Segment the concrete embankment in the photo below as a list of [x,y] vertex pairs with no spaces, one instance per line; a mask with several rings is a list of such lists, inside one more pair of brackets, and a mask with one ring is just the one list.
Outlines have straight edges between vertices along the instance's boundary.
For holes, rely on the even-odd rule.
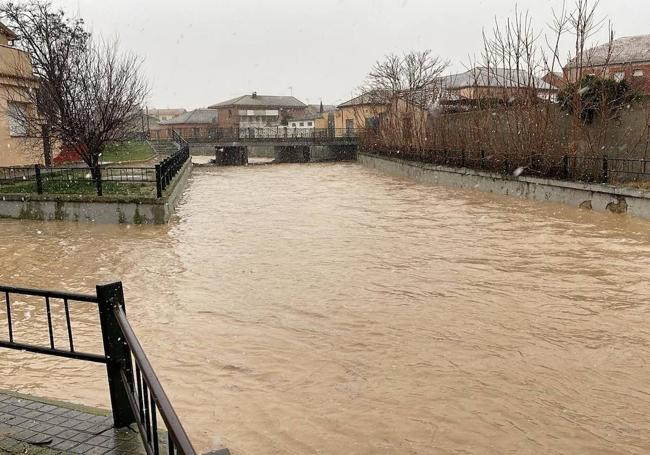
[[358,162],[364,166],[382,171],[395,176],[409,178],[419,183],[471,189],[492,193],[513,196],[538,201],[545,201],[561,203],[576,207],[604,212],[625,213],[650,220],[650,192],[628,188],[599,184],[572,182],[523,176],[519,177],[507,176],[465,168],[457,168],[420,163],[358,152]]

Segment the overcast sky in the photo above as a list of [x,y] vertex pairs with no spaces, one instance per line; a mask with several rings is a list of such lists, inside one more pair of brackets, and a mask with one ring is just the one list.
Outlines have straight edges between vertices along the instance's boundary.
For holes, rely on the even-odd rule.
[[[122,47],[145,58],[145,73],[151,83],[150,107],[202,107],[252,91],[262,94],[293,95],[308,103],[336,104],[350,98],[374,62],[389,52],[430,49],[451,62],[450,71],[462,71],[470,56],[480,53],[482,27],[491,27],[495,17],[503,18],[514,13],[514,0],[219,0],[58,0],[64,8],[83,17],[96,33],[109,37],[119,36]],[[612,19],[617,37],[650,33],[650,0],[601,0],[600,13]],[[560,8],[563,0],[519,0],[519,9],[530,11],[539,30],[551,21],[551,8]],[[605,32],[597,39],[601,44],[606,38]]]

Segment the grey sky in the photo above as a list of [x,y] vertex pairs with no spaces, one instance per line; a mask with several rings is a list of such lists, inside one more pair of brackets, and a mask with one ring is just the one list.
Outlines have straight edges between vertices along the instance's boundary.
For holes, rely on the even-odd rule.
[[[145,72],[151,83],[150,107],[201,107],[254,90],[262,94],[291,94],[306,102],[334,104],[348,99],[375,61],[387,53],[429,48],[451,62],[451,70],[462,70],[469,56],[480,53],[482,27],[491,27],[495,17],[502,18],[514,13],[514,0],[467,0],[461,1],[435,0],[178,0],[58,0],[65,8],[84,17],[94,31],[110,37],[119,36],[122,47],[145,57]],[[617,37],[650,33],[650,2],[646,0],[601,0],[600,13],[611,18]],[[560,8],[563,0],[519,0],[519,10],[530,10],[535,22],[541,27],[551,20],[551,7]],[[602,33],[598,41],[606,40]]]

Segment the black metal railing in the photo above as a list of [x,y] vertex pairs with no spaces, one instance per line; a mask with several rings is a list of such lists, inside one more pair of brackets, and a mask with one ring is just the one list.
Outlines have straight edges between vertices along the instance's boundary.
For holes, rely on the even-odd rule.
[[[184,141],[189,142],[270,142],[333,143],[356,143],[359,136],[366,130],[349,128],[312,128],[302,127],[274,126],[272,127],[250,127],[216,128],[203,131],[182,130]],[[180,134],[172,129],[172,138]]]
[[189,145],[185,142],[178,151],[163,160],[155,166],[156,184],[156,194],[158,198],[162,197],[164,192],[177,174],[183,167],[190,157]]
[[163,160],[154,167],[126,167],[102,166],[94,173],[87,167],[47,167],[37,164],[32,166],[16,167],[0,167],[0,193],[71,194],[124,195],[134,194],[140,196],[154,194],[158,197],[162,197],[163,191],[167,188],[179,171],[190,157],[189,145],[185,142],[178,151]]
[[[114,426],[120,428],[136,423],[147,454],[156,455],[161,453],[195,455],[195,450],[156,375],[126,316],[122,282],[96,286],[96,295],[79,294],[4,286],[0,286],[0,293],[4,294],[4,307],[7,339],[0,339],[0,348],[5,348],[106,364]],[[48,329],[48,341],[46,345],[30,343],[25,340],[19,340],[14,330],[16,322],[14,313],[17,295],[42,298],[45,309]],[[74,302],[97,304],[104,352],[100,354],[78,351],[75,347],[74,334],[69,305]],[[67,336],[61,347],[55,337],[52,304],[54,300],[62,301]],[[167,433],[166,439],[161,439],[158,425],[161,420]]]
[[481,150],[399,150],[369,149],[367,153],[429,164],[468,168],[493,172],[508,175],[526,176],[583,182],[600,183],[606,183],[641,180],[650,180],[650,165],[649,160],[630,158],[611,157],[607,155],[597,156],[567,155],[533,154],[497,154],[493,155]]
[[172,141],[178,143],[180,148],[182,148],[189,145],[188,141],[177,131],[175,129],[171,129],[170,133]]

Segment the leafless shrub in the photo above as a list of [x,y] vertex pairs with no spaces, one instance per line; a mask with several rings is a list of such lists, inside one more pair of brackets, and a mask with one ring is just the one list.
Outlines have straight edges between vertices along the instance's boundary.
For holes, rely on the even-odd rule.
[[[483,32],[483,48],[479,57],[468,64],[468,73],[474,78],[466,90],[468,101],[464,112],[430,116],[421,141],[388,141],[383,135],[370,144],[377,150],[382,149],[392,153],[396,150],[418,155],[426,161],[428,151],[471,154],[481,152],[496,163],[519,163],[531,174],[543,174],[562,163],[565,156],[617,154],[647,153],[650,136],[647,105],[630,106],[617,100],[607,98],[607,93],[599,94],[597,120],[589,125],[578,115],[590,101],[578,89],[570,98],[571,108],[563,110],[556,101],[556,92],[541,79],[542,74],[559,70],[566,61],[561,53],[568,40],[572,42],[571,60],[563,75],[565,83],[582,80],[585,75],[597,72],[597,77],[609,77],[614,35],[611,24],[598,16],[598,1],[576,0],[571,10],[565,6],[553,13],[553,20],[547,31],[535,29],[531,15],[516,9],[514,16],[502,22],[496,21],[492,30]],[[605,57],[599,54],[598,67],[595,71],[592,38],[606,26],[608,30]],[[394,74],[398,59],[386,61],[386,72]],[[635,121],[635,128],[625,129],[620,127],[624,121]],[[640,114],[645,120],[641,126],[637,120]],[[585,159],[572,161],[587,166]],[[407,136],[400,132],[394,139]]]
[[360,102],[355,106],[355,115],[358,119],[357,123],[378,131],[382,138],[371,138],[393,146],[406,142],[412,146],[424,146],[426,139],[426,124],[428,111],[438,96],[440,91],[439,78],[449,64],[439,57],[432,54],[431,50],[407,52],[401,56],[393,54],[386,56],[384,60],[376,62],[368,75],[366,82],[361,88]]

